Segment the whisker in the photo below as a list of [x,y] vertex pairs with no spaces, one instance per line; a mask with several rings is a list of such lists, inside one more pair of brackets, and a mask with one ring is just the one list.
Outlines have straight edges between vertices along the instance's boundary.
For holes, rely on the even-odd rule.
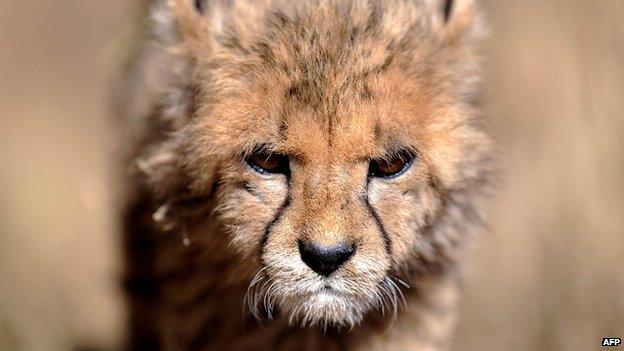
[[264,307],[269,317],[272,318],[272,314],[273,304],[266,295],[270,292],[266,285],[272,284],[270,277],[265,272],[267,267],[263,267],[253,277],[248,287],[244,300],[244,304],[249,311],[256,319],[260,320],[262,319],[261,308],[261,301],[264,301]]
[[265,290],[264,297],[263,301],[265,310],[267,314],[267,318],[270,320],[274,319],[273,318],[273,300],[272,296],[274,293],[274,288],[277,283],[272,281],[271,285]]
[[393,304],[391,305],[392,309],[392,319],[390,325],[394,324],[397,318],[398,312],[398,299],[395,287],[396,286],[389,277],[385,279],[384,280],[384,284],[386,292],[387,290],[389,300]]
[[410,289],[411,288],[409,284],[408,284],[402,280],[396,277],[392,278],[394,279],[403,286],[408,289]]
[[[405,309],[407,309],[407,303],[403,293],[399,286],[394,282],[392,277],[389,277],[389,282],[393,285],[395,290],[398,295],[401,302],[402,307]],[[396,279],[398,278],[393,278]]]

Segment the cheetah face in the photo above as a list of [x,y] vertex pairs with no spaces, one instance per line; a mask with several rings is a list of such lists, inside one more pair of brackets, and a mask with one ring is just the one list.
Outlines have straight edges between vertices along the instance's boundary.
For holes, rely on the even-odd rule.
[[[445,222],[449,216],[462,217],[461,211],[450,207],[457,202],[472,210],[461,191],[470,187],[481,171],[479,164],[487,155],[487,138],[471,123],[473,108],[465,99],[466,88],[451,50],[461,50],[436,31],[423,2],[395,1],[386,8],[356,1],[357,6],[345,7],[333,2],[276,9],[267,4],[247,14],[243,6],[233,6],[221,12],[208,10],[203,19],[212,22],[189,40],[193,59],[191,78],[195,92],[193,119],[180,133],[184,139],[181,165],[190,178],[190,190],[201,192],[217,184],[215,197],[218,220],[229,234],[230,246],[254,267],[246,300],[252,312],[272,316],[279,312],[295,323],[354,326],[370,311],[396,309],[411,274],[448,257],[446,253],[460,240],[463,231]],[[215,30],[204,39],[201,31]]]
[[[337,104],[319,108],[303,105],[300,96],[287,92],[299,89],[297,81],[271,87],[281,99],[279,107],[271,98],[268,111],[255,106],[240,116],[237,149],[220,165],[219,214],[232,236],[232,245],[248,257],[257,257],[260,269],[252,282],[248,298],[251,310],[276,308],[288,314],[292,321],[300,321],[304,324],[324,323],[354,325],[371,309],[394,309],[401,298],[401,270],[409,270],[411,262],[418,260],[416,250],[433,253],[434,249],[426,237],[427,226],[440,208],[443,200],[438,188],[431,157],[443,149],[451,151],[456,141],[440,134],[433,149],[431,134],[427,135],[429,115],[410,115],[430,108],[423,105],[402,107],[403,98],[395,95],[404,83],[389,73],[386,79],[368,83],[371,96],[363,97],[358,90],[337,92],[322,90],[321,104]],[[431,113],[443,116],[453,112],[451,106]],[[248,91],[261,98],[265,89]]]

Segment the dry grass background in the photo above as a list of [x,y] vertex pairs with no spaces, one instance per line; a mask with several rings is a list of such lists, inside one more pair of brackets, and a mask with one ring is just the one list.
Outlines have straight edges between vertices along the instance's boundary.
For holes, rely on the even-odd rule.
[[[487,60],[485,105],[491,130],[505,150],[506,176],[495,203],[492,230],[480,238],[467,283],[454,350],[599,350],[602,336],[624,336],[624,6],[622,0],[489,0],[485,2],[494,31],[485,46]],[[118,265],[114,227],[111,220],[108,152],[114,145],[105,111],[105,77],[102,61],[130,0],[85,1],[73,0],[55,1],[33,0],[0,2],[0,223],[0,350],[68,350],[77,342],[114,345],[122,316],[115,284]]]

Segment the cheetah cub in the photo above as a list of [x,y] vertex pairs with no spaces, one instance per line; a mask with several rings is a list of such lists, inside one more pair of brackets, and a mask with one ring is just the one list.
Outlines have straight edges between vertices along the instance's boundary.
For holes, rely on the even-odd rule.
[[452,336],[462,255],[470,234],[482,226],[493,170],[492,144],[478,123],[478,57],[474,46],[482,33],[479,13],[471,0],[150,0],[145,1],[125,42],[125,57],[114,91],[114,109],[125,138],[122,223],[125,263],[124,286],[128,302],[128,349],[163,350],[444,350]]

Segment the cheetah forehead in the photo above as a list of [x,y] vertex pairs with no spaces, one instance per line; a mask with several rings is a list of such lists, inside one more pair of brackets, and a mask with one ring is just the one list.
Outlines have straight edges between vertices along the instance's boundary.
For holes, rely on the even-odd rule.
[[[263,2],[235,1],[217,6],[206,15],[210,24],[207,31],[211,41],[211,56],[216,59],[211,62],[215,66],[227,66],[224,73],[237,65],[236,74],[247,68],[247,72],[257,72],[261,68],[301,80],[306,89],[314,88],[314,82],[333,79],[334,86],[341,78],[354,80],[385,71],[394,63],[403,63],[403,72],[417,74],[417,72],[405,72],[408,67],[415,69],[424,67],[425,58],[435,52],[435,44],[430,25],[430,17],[425,15],[426,7],[419,1],[393,1],[383,2],[354,0],[350,1],[299,1],[295,2],[277,1]],[[302,90],[301,86],[293,86],[290,92],[296,94]],[[420,62],[410,66],[408,62]]]
[[[430,111],[438,100],[445,99],[446,73],[444,62],[438,57],[441,45],[432,31],[431,20],[424,2],[399,0],[382,2],[372,1],[241,1],[213,2],[204,14],[210,23],[206,35],[211,39],[210,52],[198,53],[200,64],[197,69],[212,72],[204,90],[215,100],[215,96],[233,96],[246,93],[244,100],[257,102],[250,114],[258,118],[259,114],[271,117],[271,121],[260,119],[248,121],[252,125],[271,126],[271,134],[283,138],[289,131],[322,129],[324,134],[339,139],[331,130],[341,130],[345,140],[379,141],[384,143],[386,148],[403,140],[414,140],[414,130],[404,128],[409,125],[421,130],[416,120],[423,116],[437,114]],[[394,123],[395,138],[390,139],[384,131],[391,131]],[[296,124],[299,128],[287,128]],[[257,129],[248,125],[245,129]]]

